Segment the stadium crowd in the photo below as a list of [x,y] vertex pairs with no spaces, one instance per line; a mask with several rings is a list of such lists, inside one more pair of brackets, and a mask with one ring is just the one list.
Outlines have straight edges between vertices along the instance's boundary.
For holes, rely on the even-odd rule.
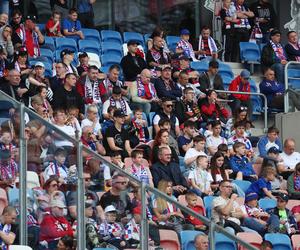
[[[217,93],[225,88],[222,76],[218,72],[221,57],[208,25],[202,27],[197,51],[189,41],[190,31],[186,28],[179,31],[180,39],[174,51],[168,47],[163,29],[156,27],[142,49],[140,40],[131,39],[126,43],[128,51],[119,63],[111,65],[106,73],[90,62],[89,54],[83,51],[78,54],[78,64],[73,63],[77,52],[68,48],[62,49],[51,68],[52,75],[47,74],[41,51],[45,46],[45,37],[64,37],[76,42],[86,39],[82,28],[93,28],[91,17],[94,1],[78,1],[78,9],[67,9],[64,0],[52,1],[53,13],[42,32],[36,24],[36,16],[24,16],[16,6],[10,16],[3,12],[0,17],[0,90],[25,105],[44,119],[71,137],[81,140],[83,144],[141,181],[182,202],[189,208],[200,214],[208,217],[234,234],[242,232],[255,232],[263,236],[267,233],[282,233],[290,236],[299,233],[300,219],[300,153],[295,151],[296,143],[292,138],[286,139],[282,146],[279,131],[276,127],[270,127],[265,135],[256,137],[251,134],[252,103],[249,95]],[[41,122],[28,116],[20,117],[20,112],[13,105],[7,108],[11,117],[1,122],[0,153],[0,176],[1,198],[8,195],[9,205],[4,208],[0,220],[0,249],[9,249],[9,245],[18,244],[18,201],[10,200],[12,190],[18,190],[20,165],[19,159],[20,137],[20,119],[26,121],[25,134],[27,140],[28,170],[37,173],[39,177],[39,186],[30,190],[27,217],[29,244],[33,249],[76,249],[75,241],[77,229],[76,162],[76,149],[72,143],[58,135]],[[141,197],[139,186],[83,151],[84,161],[85,206],[87,248],[104,247],[119,249],[140,248]],[[239,43],[255,38],[258,43],[266,43],[262,50],[261,62],[264,78],[260,85],[260,92],[266,94],[269,108],[283,109],[284,87],[284,65],[289,61],[300,61],[300,49],[296,32],[291,31],[287,34],[289,43],[284,46],[280,43],[281,33],[276,27],[277,18],[273,7],[268,0],[260,0],[248,8],[244,0],[224,0],[220,13],[223,23],[225,62],[239,62]],[[172,229],[179,235],[184,230],[195,230],[200,232],[195,239],[195,249],[200,250],[208,249],[207,226],[201,221],[181,211],[174,205],[149,193],[149,205],[147,211],[149,226],[149,245],[154,249],[161,249],[159,229]],[[245,68],[230,84],[228,89],[232,91],[251,92],[249,71]],[[191,61],[208,61],[208,71],[201,73],[191,67]],[[293,92],[290,96],[294,108],[300,109],[299,96]],[[265,240],[260,249],[272,249],[272,243]],[[265,199],[274,206],[261,207]],[[290,199],[297,205],[292,207],[288,206]],[[211,200],[211,208],[204,203]],[[34,58],[34,64],[29,63]]]

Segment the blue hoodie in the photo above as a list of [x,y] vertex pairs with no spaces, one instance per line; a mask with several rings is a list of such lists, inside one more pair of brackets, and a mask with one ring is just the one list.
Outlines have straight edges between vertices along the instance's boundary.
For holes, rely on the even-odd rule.
[[267,98],[267,103],[269,107],[274,97],[277,93],[279,93],[283,94],[285,90],[283,84],[279,83],[276,81],[272,81],[264,79],[260,84],[259,86],[260,88],[260,93],[261,93],[265,94]]

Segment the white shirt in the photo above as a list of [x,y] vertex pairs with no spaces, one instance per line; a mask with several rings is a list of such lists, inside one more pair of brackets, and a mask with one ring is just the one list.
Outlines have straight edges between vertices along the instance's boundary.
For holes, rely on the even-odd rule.
[[[110,105],[110,101],[109,99],[105,101],[103,105],[102,115],[103,114],[107,114],[108,113],[108,109]],[[132,112],[126,100],[123,101],[125,101],[126,109],[126,115],[130,115]],[[117,109],[121,109],[121,105],[120,101],[116,101],[115,104],[116,102],[116,107]]]
[[[54,143],[56,147],[65,147],[63,146],[73,147],[74,145],[69,141],[60,136],[54,140]],[[68,125],[60,126],[55,125],[56,127],[68,135],[74,138],[75,138],[75,132],[73,127]]]
[[300,162],[300,153],[298,152],[294,152],[290,155],[288,155],[284,152],[282,152],[281,154],[280,152],[280,157],[282,158],[284,165],[286,169],[294,169],[296,165],[296,164]]
[[[93,127],[93,121],[92,121],[87,118],[83,120],[82,120],[81,124],[81,128],[84,128],[85,126],[89,126]],[[99,122],[100,121],[97,121],[94,128],[93,133],[96,135],[100,134],[99,133],[99,129],[101,132],[101,126]]]
[[200,189],[203,193],[204,192],[208,190],[211,190],[210,185],[213,181],[213,179],[210,173],[206,170],[201,169],[198,167],[193,170],[189,172],[188,179],[193,179],[195,183]]
[[[207,154],[205,152],[196,150],[195,148],[191,148],[189,149],[188,149],[184,157],[184,163],[187,159],[191,158],[201,155],[203,155],[207,156]],[[190,165],[191,168],[195,168],[196,160],[191,164]]]
[[[160,120],[161,119],[159,115],[155,115],[153,119],[153,125],[158,125],[158,124]],[[175,126],[179,126],[179,121],[177,117],[174,119],[176,119]],[[169,118],[171,117],[169,116],[168,116]]]
[[220,144],[227,144],[227,140],[224,138],[220,136],[218,137],[216,137],[212,135],[211,134],[208,138],[207,136],[206,145],[207,149],[209,147],[217,148]]

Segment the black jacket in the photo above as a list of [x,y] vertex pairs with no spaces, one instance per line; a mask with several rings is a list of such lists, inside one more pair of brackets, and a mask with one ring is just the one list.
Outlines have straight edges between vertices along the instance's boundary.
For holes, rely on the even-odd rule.
[[[211,90],[209,77],[207,72],[205,72],[201,74],[199,78],[200,86],[200,91],[204,93],[207,93],[210,88]],[[213,89],[218,90],[224,90],[223,81],[220,75],[218,74],[217,74],[214,79],[213,85]]]
[[286,43],[285,49],[288,59],[288,61],[296,61],[296,56],[299,57],[300,57],[300,49],[296,50],[292,45],[288,43],[287,45]]
[[146,68],[147,66],[147,65],[144,59],[139,56],[137,56],[133,57],[129,52],[127,55],[123,57],[120,64],[122,68],[125,82],[126,81],[135,81],[138,74],[140,74],[142,70]]

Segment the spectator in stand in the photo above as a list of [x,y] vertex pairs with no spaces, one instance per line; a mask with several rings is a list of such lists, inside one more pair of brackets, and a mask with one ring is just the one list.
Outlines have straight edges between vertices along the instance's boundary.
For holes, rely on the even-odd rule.
[[177,43],[176,49],[176,53],[186,55],[190,60],[197,61],[195,53],[196,54],[198,55],[199,51],[196,53],[195,52],[191,43],[189,43],[190,33],[188,29],[182,29],[180,32],[180,36],[181,40]]
[[61,108],[66,109],[67,109],[74,106],[78,108],[79,110],[79,115],[80,119],[83,119],[85,111],[84,108],[84,101],[80,95],[76,90],[75,88],[76,82],[76,77],[73,73],[69,73],[65,75],[64,85],[58,87],[54,94],[53,99],[53,109]]
[[234,24],[233,38],[232,41],[233,45],[232,57],[234,61],[238,61],[240,60],[240,56],[239,43],[242,42],[248,42],[250,33],[249,32],[251,28],[249,21],[249,18],[253,18],[254,17],[254,13],[244,4],[245,0],[236,0],[234,4],[236,12],[237,19],[239,19]]
[[199,98],[198,103],[200,107],[201,115],[204,121],[206,122],[212,120],[219,119],[224,123],[226,123],[230,115],[230,112],[226,109],[222,103],[218,101],[217,96],[217,94],[215,90],[209,90],[207,93],[206,98],[204,98],[202,102]]
[[208,154],[212,156],[218,151],[218,146],[221,144],[226,144],[227,146],[227,141],[225,138],[220,135],[222,131],[221,122],[218,120],[212,122],[212,131],[213,131],[212,135],[208,136],[206,142],[206,146]]
[[209,27],[207,26],[203,26],[201,30],[201,34],[199,35],[198,54],[198,59],[202,60],[203,59],[207,57],[212,57],[213,59],[217,59],[218,57],[217,48],[216,44],[214,40],[211,36],[211,31]]
[[236,11],[234,4],[231,0],[223,0],[223,7],[220,13],[221,18],[223,21],[222,33],[225,35],[225,51],[224,58],[226,62],[234,62],[236,59],[236,55],[234,52],[235,49],[233,40],[234,38],[234,24],[238,22]]
[[199,77],[200,87],[201,92],[206,93],[207,95],[208,90],[212,89],[217,90],[224,90],[223,82],[222,78],[220,74],[218,74],[219,65],[218,61],[213,60],[209,62],[209,67],[207,72],[203,72]]
[[20,27],[16,29],[12,36],[12,39],[14,46],[25,46],[28,52],[28,55],[32,57],[40,56],[40,47],[44,42],[44,37],[39,28],[35,23],[36,21],[36,17],[34,16],[28,16],[25,18],[25,22],[24,27]]
[[147,51],[146,57],[147,65],[148,63],[148,68],[154,69],[155,68],[165,64],[169,64],[171,60],[170,61],[170,57],[169,53],[164,50],[164,43],[165,43],[164,39],[160,36],[157,35],[153,37],[153,47]]
[[165,147],[170,149],[172,155],[171,158],[171,162],[179,163],[179,161],[177,153],[173,147],[171,146],[169,146],[169,132],[165,129],[160,129],[156,135],[154,141],[154,145],[152,149],[152,163],[154,164],[159,161],[159,150],[161,147]]
[[61,13],[62,19],[67,18],[68,16],[69,11],[68,2],[67,0],[52,0],[49,2],[53,1],[53,6],[52,4],[53,11],[56,11]]
[[74,250],[75,248],[74,244],[75,246],[74,239],[70,236],[63,236],[58,242],[57,246],[57,250]]
[[196,102],[195,101],[195,93],[192,87],[186,87],[183,91],[183,98],[176,102],[175,107],[176,116],[177,116],[179,120],[180,126],[182,126],[184,122],[188,120],[196,123],[197,128],[199,128],[199,124],[202,120],[200,110]]
[[63,86],[68,66],[64,63],[63,62],[59,62],[55,64],[55,70],[56,74],[51,78],[50,79],[50,87],[54,93],[55,91],[56,93],[57,88],[60,88],[58,87]]
[[289,43],[285,45],[285,49],[288,59],[288,61],[295,61],[299,62],[300,60],[300,46],[298,36],[296,32],[294,31],[289,31],[287,34],[288,42]]
[[273,147],[277,148],[281,153],[282,149],[282,146],[281,141],[279,137],[279,132],[278,128],[274,127],[270,127],[269,129],[268,127],[267,135],[261,137],[258,143],[259,156],[263,158],[264,157],[266,156],[269,149]]
[[51,208],[50,213],[46,215],[40,225],[40,245],[41,247],[45,247],[51,249],[55,249],[57,245],[59,239],[66,235],[73,236],[73,231],[71,226],[67,219],[64,217],[64,213],[63,212],[66,207],[64,203],[60,200],[58,199],[54,199],[50,202],[50,206]]
[[137,107],[142,109],[144,113],[149,114],[153,106],[153,110],[158,105],[157,103],[159,100],[157,96],[156,90],[153,83],[151,81],[151,72],[147,69],[145,69],[141,71],[140,77],[137,77],[135,81],[130,85],[129,91],[132,101],[130,106],[134,108]]
[[159,121],[164,118],[168,118],[170,120],[171,128],[170,133],[172,137],[177,138],[180,134],[179,121],[175,114],[174,115],[173,109],[174,105],[171,99],[167,98],[164,98],[162,101],[162,110],[159,112],[157,112],[153,119],[154,132],[157,133],[158,133],[159,129]]
[[0,45],[0,81],[2,82],[6,79],[3,77],[7,77],[8,65],[9,67],[7,57],[5,52],[3,46]]
[[273,248],[273,246],[271,242],[266,240],[263,240],[262,244],[261,242],[261,248],[259,249],[264,250],[272,250]]
[[192,169],[196,167],[196,161],[197,157],[201,155],[205,155],[206,157],[206,153],[204,152],[206,139],[203,135],[199,134],[201,135],[195,135],[197,136],[193,137],[193,147],[189,148],[186,153],[184,157],[184,161],[185,165]]
[[185,73],[189,73],[193,71],[193,70],[190,65],[190,61],[188,57],[185,55],[180,55],[178,58],[179,62],[179,64],[176,68],[176,66],[174,66],[173,71],[173,77],[174,79],[178,78],[180,72],[185,71],[187,72]]
[[189,149],[193,147],[193,137],[197,135],[197,134],[195,131],[195,125],[193,121],[190,121],[188,120],[184,122],[183,134],[179,136],[177,140],[180,153],[180,156],[184,157],[184,156]]
[[22,19],[22,12],[18,9],[14,11],[13,10],[12,17],[10,24],[13,30],[14,33],[16,29],[17,30],[20,26],[23,26]]
[[154,84],[157,94],[159,98],[165,97],[169,98],[173,100],[179,100],[179,99],[182,95],[182,91],[172,79],[172,67],[169,65],[164,65],[163,64],[162,69],[161,77],[157,78]]
[[279,156],[283,159],[284,167],[283,169],[279,169],[279,173],[286,179],[293,173],[295,168],[296,164],[300,162],[300,153],[295,151],[296,144],[295,140],[291,138],[287,138],[284,142],[283,152]]
[[77,40],[82,39],[84,39],[84,35],[81,29],[81,24],[79,20],[77,20],[78,18],[78,13],[76,9],[75,8],[71,8],[69,11],[69,16],[63,20],[62,27],[63,31],[63,35],[69,38],[72,38]]
[[12,30],[11,26],[7,25],[6,25],[2,27],[1,26],[0,33],[0,45],[2,46],[6,56],[8,57],[6,58],[12,58],[14,54],[14,49],[12,41]]
[[[236,91],[249,93],[251,92],[249,78],[250,80],[250,73],[247,69],[243,70],[242,71],[239,76],[238,76],[230,83],[229,87],[229,91]],[[240,106],[244,106],[248,108],[248,114],[251,115],[252,113],[252,107],[250,95],[236,94],[231,94],[230,99],[234,102],[230,103],[231,109],[234,113]]]
[[171,161],[171,157],[172,153],[169,147],[164,146],[159,148],[158,152],[158,156],[159,160],[157,163],[153,164],[151,168],[151,172],[153,177],[153,182],[155,187],[158,187],[158,185],[161,180],[165,180],[169,181],[173,183],[173,187],[172,188],[174,192],[174,194],[177,198],[180,194],[184,194],[187,191],[188,187],[187,181],[186,180],[182,174],[179,167],[178,163]]
[[65,49],[61,51],[60,56],[61,62],[62,62],[67,66],[66,69],[66,73],[73,73],[76,77],[77,79],[79,76],[76,68],[77,67],[73,65],[74,55],[74,51],[73,51],[69,49]]
[[0,174],[1,172],[0,181],[0,187],[6,189],[9,187],[11,187],[11,188],[15,185],[15,181],[17,177],[19,174],[19,169],[18,165],[15,160],[11,157],[11,153],[10,150],[4,149],[6,150],[0,150]]
[[98,138],[102,140],[101,126],[99,122],[98,111],[97,106],[93,104],[91,104],[87,106],[86,113],[86,117],[85,119],[81,121],[81,128],[85,127],[86,126],[91,126],[93,130],[93,134]]
[[100,204],[102,208],[106,208],[107,206],[111,205],[115,207],[117,212],[117,222],[127,223],[129,221],[127,217],[131,212],[132,208],[132,204],[127,192],[123,192],[127,189],[128,181],[129,180],[122,175],[118,173],[117,173],[112,176],[112,185],[111,189],[103,194],[100,199]]
[[264,76],[264,80],[260,83],[259,88],[260,86],[260,92],[266,95],[268,107],[282,110],[284,107],[284,94],[285,88],[283,84],[284,83],[277,82],[275,78],[275,73],[273,69],[269,68],[268,67],[265,71]]
[[138,108],[136,108],[133,113],[133,115],[134,115],[129,124],[129,126],[128,131],[131,144],[132,149],[133,148],[137,146],[141,146],[147,142],[149,141],[149,133],[147,125],[147,121],[144,117],[143,119],[143,114],[142,109]]
[[26,47],[21,47],[16,50],[15,49],[15,54],[14,59],[11,66],[9,67],[12,69],[16,69],[19,73],[20,71],[22,81],[25,81],[32,70],[31,69],[28,63],[28,55]]
[[285,66],[287,63],[287,56],[282,44],[281,43],[281,32],[278,30],[272,30],[270,34],[270,41],[263,48],[261,55],[261,64],[265,67],[269,67],[274,70],[276,75],[276,79],[281,83],[285,83],[284,76],[284,70]]
[[51,18],[49,20],[46,24],[45,28],[46,30],[46,34],[47,36],[56,37],[63,37],[62,33],[61,32],[60,22],[61,20],[61,13],[56,11],[55,10],[52,14]]
[[208,250],[209,248],[209,242],[208,237],[207,235],[199,234],[196,237],[195,235],[194,241],[194,245],[196,250]]
[[85,76],[87,74],[89,66],[89,57],[87,53],[85,52],[81,52],[78,54],[79,64],[81,64],[77,67],[77,71],[80,77]]
[[94,28],[94,15],[93,4],[96,3],[96,0],[80,0],[77,2],[78,16],[78,17],[81,23],[84,28]]
[[263,37],[262,38],[262,43],[265,43],[269,41],[269,36],[271,31],[276,27],[277,27],[277,17],[273,6],[270,2],[269,0],[259,0],[254,3],[250,6],[250,10],[254,13],[255,17],[254,19],[255,23],[259,24]]
[[170,51],[166,42],[164,38],[165,37],[165,33],[161,27],[157,26],[153,31],[149,38],[146,42],[147,42],[147,46],[148,50],[151,50],[153,47],[154,41],[154,37],[156,37],[157,36],[162,38],[163,40],[163,51],[166,53],[170,53]]
[[300,163],[297,163],[297,164],[294,170],[294,173],[291,174],[288,179],[287,184],[287,190],[290,198],[293,199],[299,200],[300,196]]
[[141,57],[139,53],[137,53],[139,42],[135,40],[129,40],[127,43],[128,52],[126,56],[123,57],[120,64],[122,68],[124,76],[124,81],[134,81],[138,78],[137,77],[142,71],[144,69],[147,67],[145,60]]
[[14,244],[15,239],[17,234],[17,229],[15,225],[17,216],[17,212],[15,208],[10,206],[6,206],[3,210],[2,214],[0,217],[0,223],[1,227],[0,234],[0,242],[1,248],[5,250],[9,249],[9,246]]
[[8,24],[8,22],[9,18],[7,13],[3,13],[1,14],[0,15],[0,28]]
[[[177,153],[178,156],[179,154],[179,150],[177,140],[170,134],[171,132],[171,122],[169,118],[163,118],[159,120],[158,124],[159,130],[162,129],[166,129],[169,133],[169,145],[173,147]],[[152,138],[154,138],[153,136]]]
[[[106,153],[106,151],[102,144],[102,134],[101,137],[95,135],[93,127],[88,125],[86,125],[82,127],[82,133],[81,140],[83,144],[91,150],[101,155],[105,155]],[[87,157],[89,159],[92,157],[85,152],[83,152],[83,155]]]
[[[104,102],[102,112],[104,119],[109,119],[108,109],[110,106],[115,107],[122,110],[126,117],[126,121],[128,121],[130,120],[130,116],[132,112],[127,102],[123,96],[122,98],[122,91],[121,87],[117,86],[114,86],[112,90],[112,95]],[[106,90],[107,92],[107,87]]]

